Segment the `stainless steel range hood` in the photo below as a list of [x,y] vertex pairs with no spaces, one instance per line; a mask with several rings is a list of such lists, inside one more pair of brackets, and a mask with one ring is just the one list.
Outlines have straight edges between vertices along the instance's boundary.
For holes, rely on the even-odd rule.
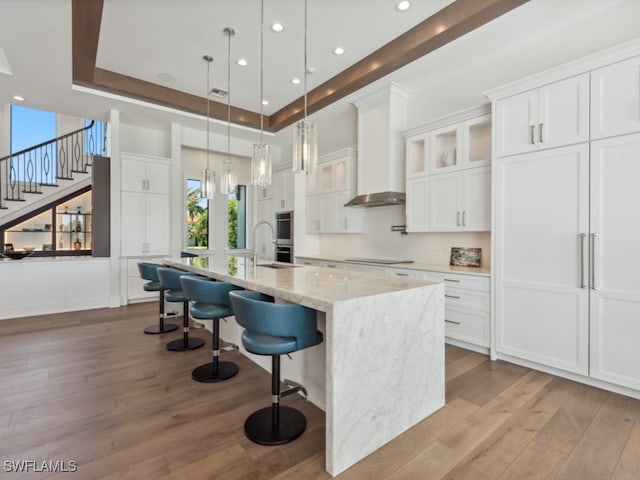
[[405,193],[399,192],[386,191],[386,192],[373,193],[360,195],[357,196],[345,204],[345,206],[352,207],[373,207],[393,205],[405,205]]
[[350,207],[373,207],[405,204],[404,138],[400,134],[406,127],[407,107],[409,91],[398,84],[390,83],[372,91],[368,90],[352,100],[358,111],[357,139],[358,145],[357,168],[357,196],[344,205]]

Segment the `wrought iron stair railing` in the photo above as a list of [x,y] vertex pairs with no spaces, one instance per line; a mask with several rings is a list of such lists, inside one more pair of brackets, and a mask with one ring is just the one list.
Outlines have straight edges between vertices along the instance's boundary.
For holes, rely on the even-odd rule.
[[73,179],[73,173],[88,173],[87,167],[92,165],[94,155],[105,155],[104,123],[91,120],[90,124],[82,128],[48,141],[1,158],[0,159],[0,208],[7,208],[6,201],[25,201],[25,194],[43,194],[42,186],[58,186],[58,180],[65,179]]

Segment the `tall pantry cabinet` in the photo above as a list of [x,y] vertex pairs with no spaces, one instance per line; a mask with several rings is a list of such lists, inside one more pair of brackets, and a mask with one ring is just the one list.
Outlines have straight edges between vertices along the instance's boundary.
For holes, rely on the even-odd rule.
[[[640,76],[640,41],[623,46],[488,93],[493,103],[495,123],[494,194],[493,270],[495,282],[494,356],[571,374],[613,389],[640,396],[640,278],[635,272],[633,251],[640,246],[640,223],[637,209],[640,204]],[[528,108],[512,108],[525,96],[540,98],[541,92],[555,92],[547,99],[546,112],[552,112],[562,121],[532,119]],[[530,144],[522,147],[523,139]]]

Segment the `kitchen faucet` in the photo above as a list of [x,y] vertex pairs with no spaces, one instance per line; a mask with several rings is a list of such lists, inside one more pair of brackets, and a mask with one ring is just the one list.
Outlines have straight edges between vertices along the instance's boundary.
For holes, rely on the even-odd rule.
[[269,226],[271,230],[272,241],[275,245],[275,233],[273,225],[267,220],[263,220],[256,223],[253,228],[253,258],[252,258],[254,266],[257,265],[257,260],[258,252],[257,254],[256,233],[257,228],[262,224],[265,224]]

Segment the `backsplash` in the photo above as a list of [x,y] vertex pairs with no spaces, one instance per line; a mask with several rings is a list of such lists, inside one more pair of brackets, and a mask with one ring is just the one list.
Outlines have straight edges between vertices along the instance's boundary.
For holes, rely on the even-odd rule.
[[406,235],[391,231],[391,225],[401,225],[405,223],[405,209],[401,206],[391,206],[366,209],[364,217],[364,234],[328,234],[320,235],[319,254],[328,256],[365,257],[404,259],[412,260],[419,263],[438,264],[449,264],[451,247],[476,247],[482,249],[481,267],[489,267],[491,262],[490,253],[490,232],[410,233]]

